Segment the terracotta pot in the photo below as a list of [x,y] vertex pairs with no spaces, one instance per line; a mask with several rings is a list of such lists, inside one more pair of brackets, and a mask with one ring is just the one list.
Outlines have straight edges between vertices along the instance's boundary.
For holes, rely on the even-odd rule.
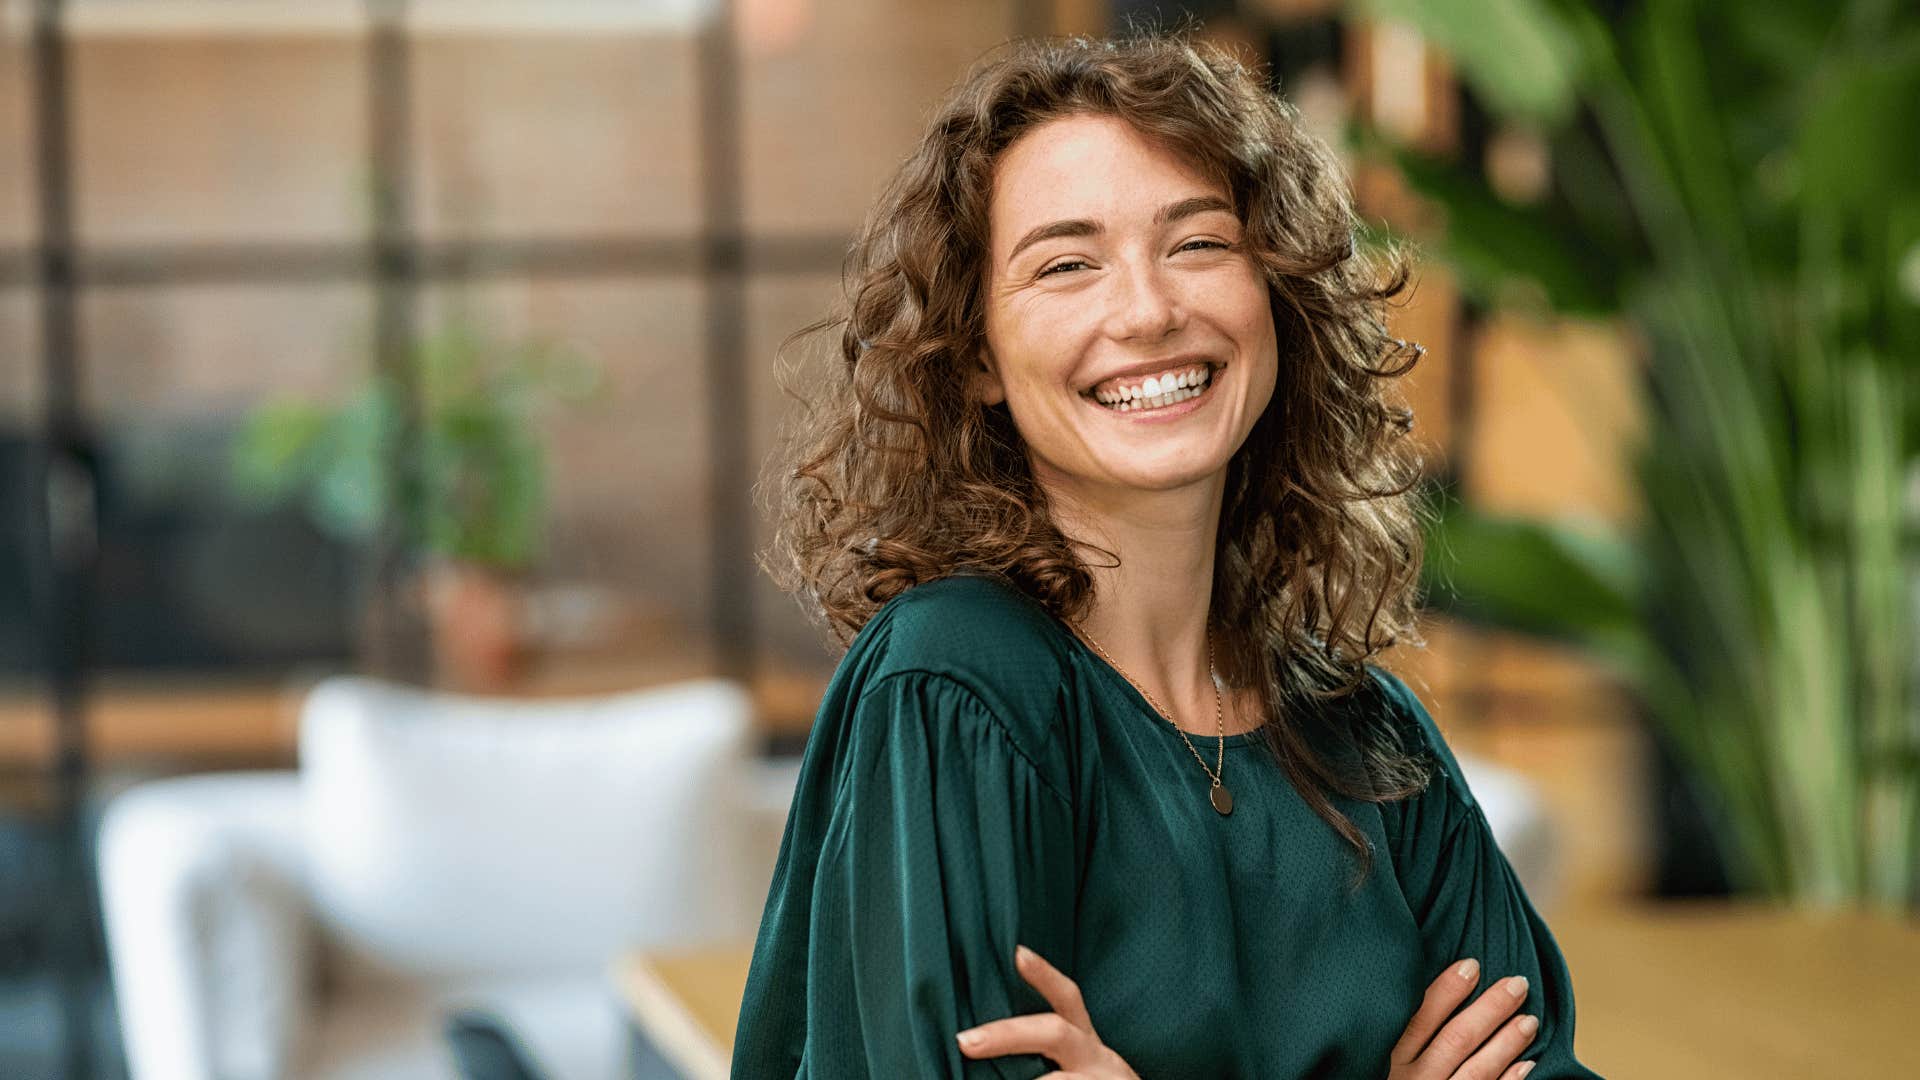
[[455,561],[435,561],[424,569],[425,602],[431,626],[437,683],[448,689],[480,693],[500,692],[510,688],[525,671],[530,655],[525,630],[523,575],[478,564]]

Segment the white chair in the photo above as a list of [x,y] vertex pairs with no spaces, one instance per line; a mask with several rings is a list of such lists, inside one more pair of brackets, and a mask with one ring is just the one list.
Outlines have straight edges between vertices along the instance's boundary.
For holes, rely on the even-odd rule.
[[599,699],[506,701],[432,693],[349,675],[323,681],[307,696],[299,724],[299,770],[212,774],[145,781],[109,803],[100,830],[100,880],[111,971],[132,1080],[432,1080],[459,1076],[442,1031],[449,1012],[472,1005],[499,1015],[550,1080],[612,1080],[625,1074],[627,1037],[609,966],[624,949],[752,937],[771,876],[771,857],[752,836],[755,768],[750,751],[751,698],[737,684],[711,679]]

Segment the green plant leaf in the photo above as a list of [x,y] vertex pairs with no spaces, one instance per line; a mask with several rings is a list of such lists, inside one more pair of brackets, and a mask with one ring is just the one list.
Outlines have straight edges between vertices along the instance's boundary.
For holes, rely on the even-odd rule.
[[544,454],[534,434],[525,430],[519,418],[489,403],[476,401],[438,413],[425,448],[425,478],[431,495],[426,524],[426,543],[434,550],[486,564],[511,567],[525,565],[537,551],[544,517]]
[[336,538],[351,542],[365,542],[373,536],[392,503],[394,488],[388,461],[398,430],[399,411],[395,395],[378,381],[341,409],[330,429],[325,461],[309,495],[310,512],[317,526]]
[[1808,110],[1797,140],[1797,163],[1810,197],[1852,209],[1876,209],[1897,198],[1910,198],[1920,187],[1920,100],[1920,38],[1909,36],[1903,43],[1835,72]]
[[1556,126],[1571,116],[1586,63],[1579,38],[1552,5],[1541,0],[1357,0],[1351,5],[1372,18],[1396,20],[1412,26],[1456,61],[1462,76],[1496,114]]
[[1627,540],[1570,523],[1495,516],[1473,511],[1454,499],[1439,501],[1427,527],[1428,556],[1423,565],[1429,606],[1467,621],[1589,648],[1622,663],[1635,664],[1645,644],[1637,609],[1641,575],[1637,557]]
[[1383,143],[1363,133],[1357,138],[1376,149],[1388,149],[1403,175],[1419,193],[1441,205],[1446,217],[1446,237],[1438,252],[1457,272],[1465,289],[1488,302],[1500,302],[1517,280],[1538,285],[1555,311],[1585,316],[1605,316],[1619,311],[1621,282],[1628,269],[1609,244],[1596,242],[1569,218],[1551,209],[1513,205],[1499,198],[1487,185],[1454,163]]
[[231,491],[242,500],[260,505],[272,505],[281,502],[300,486],[313,471],[313,450],[324,438],[331,420],[325,410],[301,401],[273,401],[258,408],[247,417],[231,446],[229,477]]

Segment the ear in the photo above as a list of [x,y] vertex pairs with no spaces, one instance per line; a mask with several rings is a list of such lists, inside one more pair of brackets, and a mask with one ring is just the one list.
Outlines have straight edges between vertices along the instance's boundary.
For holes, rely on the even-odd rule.
[[993,406],[1006,401],[1005,389],[989,351],[983,347],[967,360],[967,384],[970,395],[984,406]]

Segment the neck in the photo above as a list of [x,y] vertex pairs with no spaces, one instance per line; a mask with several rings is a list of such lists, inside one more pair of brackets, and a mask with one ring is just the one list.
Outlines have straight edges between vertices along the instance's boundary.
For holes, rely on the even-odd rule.
[[1084,633],[1098,642],[1127,675],[1146,686],[1189,729],[1212,733],[1215,701],[1208,665],[1208,626],[1217,534],[1226,478],[1223,471],[1188,485],[1160,491],[1090,489],[1042,480],[1056,524],[1071,541],[1096,545],[1118,555],[1117,564],[1084,548],[1096,586],[1092,608],[1078,623]]

